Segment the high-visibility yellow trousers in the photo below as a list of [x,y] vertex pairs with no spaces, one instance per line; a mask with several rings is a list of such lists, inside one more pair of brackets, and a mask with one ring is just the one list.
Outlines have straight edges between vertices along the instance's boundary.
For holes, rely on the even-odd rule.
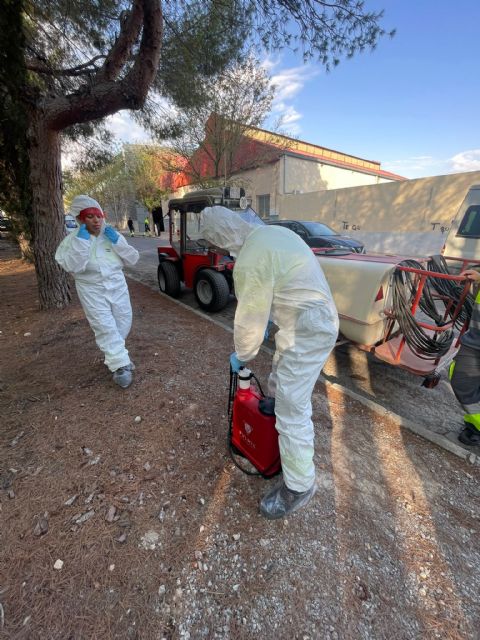
[[462,345],[450,367],[449,373],[452,389],[457,399],[465,411],[464,420],[480,431],[480,350],[474,349],[468,346]]

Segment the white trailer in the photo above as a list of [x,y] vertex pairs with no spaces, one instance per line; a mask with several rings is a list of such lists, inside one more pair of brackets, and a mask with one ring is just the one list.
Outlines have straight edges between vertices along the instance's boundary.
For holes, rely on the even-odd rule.
[[[339,315],[341,336],[361,349],[368,351],[383,361],[429,379],[428,386],[433,386],[438,380],[437,372],[453,358],[459,346],[459,337],[468,324],[473,302],[469,293],[470,285],[463,277],[450,274],[444,259],[426,258],[416,260],[403,256],[359,254],[328,250],[317,256],[329,284]],[[476,267],[480,261],[471,261]]]

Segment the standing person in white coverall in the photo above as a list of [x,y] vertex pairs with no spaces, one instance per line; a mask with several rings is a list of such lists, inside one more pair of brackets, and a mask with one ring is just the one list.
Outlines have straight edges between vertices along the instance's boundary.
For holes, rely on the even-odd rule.
[[281,518],[306,505],[316,491],[314,461],[314,430],[311,418],[311,395],[322,368],[336,341],[339,323],[338,316],[329,287],[318,261],[311,250],[297,234],[279,226],[255,225],[243,220],[239,214],[219,206],[204,209],[202,226],[203,238],[236,258],[233,275],[237,302],[234,324],[235,351],[230,358],[232,369],[236,371],[256,356],[263,341],[269,322],[273,322],[279,329],[275,336],[276,350],[269,379],[269,395],[275,397],[276,428],[279,434],[279,443],[283,475],[283,481],[263,497],[260,504],[261,514],[270,519]]
[[137,250],[128,244],[122,235],[110,226],[105,225],[105,216],[97,201],[85,195],[78,195],[72,202],[71,213],[79,223],[79,231],[66,236],[56,251],[55,259],[65,270],[74,276],[78,296],[88,321],[95,335],[96,343],[105,356],[105,364],[113,374],[114,382],[125,389],[132,383],[134,366],[125,347],[125,340],[129,333],[132,321],[132,311],[127,284],[123,272],[124,263],[135,264],[139,257]]

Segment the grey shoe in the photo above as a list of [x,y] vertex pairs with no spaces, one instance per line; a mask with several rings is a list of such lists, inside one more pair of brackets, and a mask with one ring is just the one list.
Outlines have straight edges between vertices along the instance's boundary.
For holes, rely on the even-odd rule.
[[293,513],[307,504],[316,492],[317,486],[315,482],[310,489],[304,492],[296,492],[288,488],[282,479],[282,482],[265,495],[260,502],[260,511],[265,518],[273,520],[281,518]]
[[132,372],[129,364],[128,366],[122,367],[116,370],[113,374],[113,381],[118,385],[123,388],[127,388],[132,383],[133,377]]

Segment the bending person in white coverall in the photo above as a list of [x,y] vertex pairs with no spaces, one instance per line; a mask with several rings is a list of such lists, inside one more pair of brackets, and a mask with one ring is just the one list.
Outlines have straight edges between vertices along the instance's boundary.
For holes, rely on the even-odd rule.
[[279,327],[275,337],[276,350],[269,380],[269,394],[275,397],[276,428],[278,432],[283,476],[282,482],[264,496],[260,504],[261,513],[270,520],[283,517],[306,505],[316,491],[314,461],[314,430],[311,418],[311,396],[316,382],[327,358],[334,346],[338,332],[338,316],[329,287],[318,261],[311,250],[297,234],[280,226],[254,225],[244,221],[239,214],[218,206],[203,210],[202,230],[204,239],[227,252],[236,259],[233,275],[237,302],[234,324],[234,340],[236,352],[230,358],[232,368],[236,370],[256,356],[263,341],[269,320]]
[[113,381],[124,389],[132,383],[134,366],[125,347],[125,340],[129,333],[132,321],[132,311],[127,284],[123,272],[124,263],[135,264],[139,257],[137,250],[128,244],[122,235],[110,226],[105,225],[105,216],[98,202],[84,194],[74,198],[71,207],[71,214],[75,216],[80,225],[78,232],[70,233],[60,244],[56,252],[55,259],[65,270],[74,276],[78,296],[88,321],[95,335],[96,343],[105,356],[105,364],[113,374]]

